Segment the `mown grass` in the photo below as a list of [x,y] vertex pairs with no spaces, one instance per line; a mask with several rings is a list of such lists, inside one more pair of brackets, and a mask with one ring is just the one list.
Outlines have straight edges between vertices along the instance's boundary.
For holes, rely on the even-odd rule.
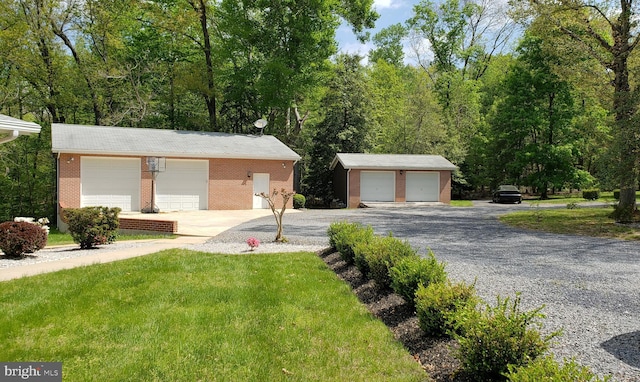
[[473,207],[473,201],[469,200],[451,200],[450,205],[453,207]]
[[[526,198],[522,201],[534,204],[536,203],[553,204],[583,203],[589,201],[582,197],[582,193],[573,193],[571,194],[560,194],[550,195],[549,199],[541,200],[538,198]],[[599,199],[594,201],[612,204],[617,203],[617,201],[614,197],[612,191],[601,191]],[[636,195],[636,200],[640,199],[640,191]]]
[[254,255],[215,255],[184,250],[168,250],[156,254],[124,261],[81,268],[0,283],[0,344],[0,359],[7,361],[62,361],[64,381],[318,381],[371,380],[418,381],[427,379],[424,371],[392,336],[384,324],[373,317],[341,280],[313,253]]
[[500,217],[500,221],[510,225],[522,228],[530,229],[562,234],[570,234],[599,237],[613,238],[627,240],[640,240],[640,229],[636,226],[628,226],[615,224],[614,220],[608,217],[612,211],[611,207],[603,208],[548,209],[537,208],[527,211],[511,213]]
[[[70,234],[60,232],[56,227],[52,227],[49,233],[47,241],[47,246],[63,245],[74,244],[73,239]],[[116,241],[139,240],[152,239],[165,238],[172,239],[177,237],[176,235],[164,234],[119,234]]]

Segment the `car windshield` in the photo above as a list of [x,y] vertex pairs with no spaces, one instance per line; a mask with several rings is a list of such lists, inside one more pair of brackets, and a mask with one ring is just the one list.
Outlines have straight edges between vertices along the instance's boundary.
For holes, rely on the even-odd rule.
[[519,192],[518,188],[514,186],[510,185],[500,185],[498,191],[513,192]]

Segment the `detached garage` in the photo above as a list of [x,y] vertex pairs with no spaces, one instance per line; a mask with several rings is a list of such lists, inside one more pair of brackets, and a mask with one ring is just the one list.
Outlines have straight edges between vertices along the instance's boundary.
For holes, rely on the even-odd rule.
[[234,210],[260,208],[269,208],[260,200],[255,200],[254,193],[276,189],[293,190],[294,163],[301,159],[299,155],[273,136],[263,135],[258,136],[250,135],[99,126],[52,124],[52,150],[57,157],[57,184],[59,205],[64,208],[91,206],[119,207],[124,212],[153,211],[152,200],[156,211],[213,210]]
[[361,203],[374,202],[430,202],[449,203],[451,199],[451,173],[457,167],[441,156],[433,155],[375,154],[338,153],[332,162],[334,195],[350,208],[357,208]]

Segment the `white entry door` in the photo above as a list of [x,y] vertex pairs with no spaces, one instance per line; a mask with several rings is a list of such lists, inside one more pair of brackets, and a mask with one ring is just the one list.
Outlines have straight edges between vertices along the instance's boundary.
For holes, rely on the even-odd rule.
[[268,173],[253,173],[253,209],[264,209],[269,207],[267,200],[259,196],[255,195],[263,192],[268,195],[270,192],[269,185],[270,187],[270,177]]

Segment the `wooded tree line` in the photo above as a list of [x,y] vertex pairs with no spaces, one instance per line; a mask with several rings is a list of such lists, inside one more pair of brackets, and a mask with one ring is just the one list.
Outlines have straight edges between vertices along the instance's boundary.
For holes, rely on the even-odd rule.
[[[372,8],[373,0],[110,0],[11,0],[0,3],[0,113],[38,121],[44,128],[38,137],[24,137],[0,147],[0,219],[18,215],[53,216],[56,170],[50,152],[49,123],[93,124],[168,129],[253,133],[253,122],[261,117],[269,121],[266,133],[275,135],[301,155],[301,193],[327,201],[332,199],[328,165],[336,152],[441,154],[460,167],[454,178],[455,193],[486,190],[502,183],[518,184],[546,197],[548,190],[597,186],[608,189],[621,188],[621,208],[635,208],[635,191],[640,170],[640,133],[637,122],[637,5],[632,0],[604,1],[515,1],[511,4],[487,0],[424,0],[414,7],[412,18],[370,36],[366,35],[378,16]],[[364,40],[370,37],[374,46],[367,59],[338,53],[335,34],[344,21]]]

